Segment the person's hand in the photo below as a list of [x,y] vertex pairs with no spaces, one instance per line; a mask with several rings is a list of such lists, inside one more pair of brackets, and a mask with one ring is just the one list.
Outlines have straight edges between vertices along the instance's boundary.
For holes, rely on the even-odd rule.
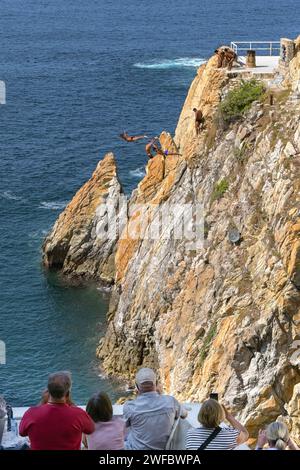
[[288,445],[289,450],[299,450],[299,447],[295,444],[291,438],[290,437],[287,443],[287,447]]
[[223,403],[222,406],[225,414],[225,418],[228,419],[228,418],[231,414],[227,407],[227,404],[226,407]]
[[257,443],[257,447],[262,448],[264,447],[267,442],[266,433],[266,431],[262,429],[259,430],[259,431]]

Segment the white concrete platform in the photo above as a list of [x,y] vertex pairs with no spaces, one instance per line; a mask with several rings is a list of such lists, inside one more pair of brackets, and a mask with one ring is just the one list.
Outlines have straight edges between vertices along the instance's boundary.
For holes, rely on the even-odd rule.
[[237,60],[245,66],[239,67],[233,67],[229,73],[241,73],[264,74],[271,74],[275,72],[279,65],[279,56],[256,56],[256,68],[250,68],[246,67],[246,56],[239,56]]

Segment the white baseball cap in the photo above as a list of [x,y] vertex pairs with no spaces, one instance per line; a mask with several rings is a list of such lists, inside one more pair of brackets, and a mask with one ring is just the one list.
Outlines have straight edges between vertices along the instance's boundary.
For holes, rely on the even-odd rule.
[[156,385],[156,375],[154,371],[150,368],[142,368],[137,372],[136,377],[136,381],[137,385],[141,385],[146,382],[150,382]]

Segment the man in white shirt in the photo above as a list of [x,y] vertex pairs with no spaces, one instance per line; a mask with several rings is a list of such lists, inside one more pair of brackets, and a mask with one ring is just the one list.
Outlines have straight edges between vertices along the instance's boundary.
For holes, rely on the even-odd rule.
[[141,368],[136,375],[136,386],[138,393],[138,397],[134,400],[126,402],[123,409],[123,413],[129,432],[125,442],[125,448],[129,450],[161,450],[165,449],[166,444],[171,433],[175,420],[181,417],[185,418],[187,414],[186,410],[181,410],[181,405],[174,397],[166,395],[162,395],[157,391],[156,382],[156,374],[151,368]]

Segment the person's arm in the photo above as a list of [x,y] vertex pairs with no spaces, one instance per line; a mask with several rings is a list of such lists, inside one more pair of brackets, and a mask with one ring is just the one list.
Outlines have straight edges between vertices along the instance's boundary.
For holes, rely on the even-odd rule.
[[85,411],[81,410],[82,412],[81,417],[82,433],[88,435],[93,433],[95,429],[95,425],[92,419],[91,418]]
[[20,436],[25,437],[29,436],[28,435],[28,430],[30,423],[29,418],[30,414],[29,416],[30,409],[24,413],[19,426],[19,432]]
[[84,449],[88,449],[88,446],[87,437],[84,433],[82,436],[82,443],[84,447]]
[[266,444],[267,443],[266,432],[265,430],[260,429],[259,432],[258,436],[257,443],[255,450],[262,450]]
[[237,445],[239,445],[247,441],[249,437],[249,434],[247,430],[239,421],[235,419],[233,415],[223,406],[225,413],[225,417],[232,427],[238,430],[240,433],[237,438]]
[[123,407],[123,419],[125,422],[126,428],[129,428],[131,425],[129,408],[126,402]]
[[175,406],[175,419],[182,418],[182,419],[186,418],[186,417],[188,413],[186,409],[174,398]]
[[288,445],[289,450],[300,450],[296,443],[294,443],[294,442],[290,437],[287,443],[287,447]]
[[188,412],[185,407],[181,404],[180,405],[180,415],[179,413],[180,418],[185,419],[187,417],[188,413]]

